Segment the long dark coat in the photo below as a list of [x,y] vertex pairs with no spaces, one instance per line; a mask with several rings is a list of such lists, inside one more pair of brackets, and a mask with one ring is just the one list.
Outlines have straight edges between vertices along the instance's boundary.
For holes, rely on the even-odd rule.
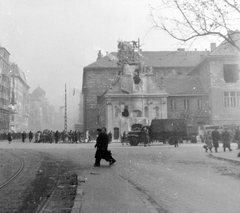
[[33,138],[33,134],[30,130],[29,135],[29,139],[32,139]]
[[215,129],[212,133],[213,146],[216,148],[220,147],[219,146],[220,135],[218,131],[216,130]]
[[230,143],[231,137],[229,132],[225,130],[222,134],[223,147],[230,147]]
[[100,133],[97,138],[96,143],[96,147],[97,149],[95,154],[95,158],[98,159],[103,159],[108,160],[107,157],[108,141],[109,143],[108,135],[105,133]]
[[13,137],[11,132],[9,132],[7,136],[8,140],[8,141],[12,141]]

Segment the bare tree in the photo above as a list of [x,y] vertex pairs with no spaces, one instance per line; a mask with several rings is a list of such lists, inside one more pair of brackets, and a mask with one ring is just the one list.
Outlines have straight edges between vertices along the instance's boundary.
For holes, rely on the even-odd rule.
[[[234,47],[240,52],[240,46],[238,40],[231,34],[236,34],[240,35],[240,33],[237,29],[240,25],[240,0],[160,0],[160,5],[157,7],[151,7],[151,11],[152,19],[156,28],[162,30],[166,32],[172,37],[182,42],[193,41],[199,38],[210,36],[215,36],[224,39]],[[239,36],[236,37],[239,39]]]

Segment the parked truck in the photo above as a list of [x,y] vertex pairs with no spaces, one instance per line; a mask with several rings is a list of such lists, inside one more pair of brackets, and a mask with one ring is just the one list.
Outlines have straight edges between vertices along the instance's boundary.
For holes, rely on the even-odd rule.
[[184,140],[191,141],[192,143],[196,143],[197,142],[196,138],[198,133],[196,128],[195,132],[194,129],[191,125],[187,125],[184,119],[153,119],[150,126],[141,126],[141,128],[131,129],[133,130],[128,133],[128,142],[129,142],[131,146],[136,146],[140,143],[145,143],[146,137],[146,129],[147,127],[148,131],[150,142],[158,141],[159,142],[168,143],[171,145],[175,144],[174,143],[177,139],[180,143]]

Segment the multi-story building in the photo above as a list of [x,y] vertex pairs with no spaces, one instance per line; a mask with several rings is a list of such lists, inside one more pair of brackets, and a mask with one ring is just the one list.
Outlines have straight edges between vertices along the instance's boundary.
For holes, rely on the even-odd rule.
[[[213,45],[211,53],[188,74],[194,76],[198,76],[200,81],[203,86],[202,88],[204,92],[208,94],[207,100],[209,103],[210,119],[210,123],[218,125],[231,124],[236,124],[240,125],[240,81],[239,77],[240,67],[240,54],[238,50],[225,41],[223,41],[219,46]],[[231,34],[231,38],[240,46],[240,36],[239,32]]]
[[9,112],[10,96],[10,68],[11,68],[9,60],[10,53],[3,47],[0,46],[0,133],[7,132],[9,131],[9,116],[10,110]]
[[19,68],[17,64],[12,63],[11,68],[11,85],[10,100],[12,100],[13,107],[13,111],[11,115],[10,116],[10,129],[15,132],[29,131],[28,130],[29,109],[29,87],[26,80],[26,77],[23,71]]
[[[170,74],[173,76],[181,76],[184,85],[192,81],[197,82],[196,77],[188,78],[190,77],[184,77],[206,57],[210,53],[207,51],[186,51],[183,49],[179,49],[176,51],[170,51],[150,52],[140,51],[140,57],[139,68],[144,70],[147,66],[151,71],[155,83],[149,86],[159,85],[162,80],[165,82],[167,96],[167,100],[159,102],[158,106],[153,106],[155,111],[152,111],[157,115],[150,115],[154,118],[156,117],[160,118],[162,114],[161,109],[170,107],[170,102],[172,103],[172,107],[176,107],[180,111],[174,115],[177,117],[187,117],[189,121],[188,113],[191,109],[195,115],[195,119],[201,115],[206,118],[199,118],[194,122],[209,121],[203,109],[199,110],[194,109],[188,104],[192,103],[197,104],[199,98],[199,105],[204,106],[205,96],[206,96],[197,85],[193,92],[191,87],[187,88],[185,86],[185,94],[184,89],[181,91],[175,88],[174,92],[169,85],[176,86],[177,80],[169,79],[166,77]],[[99,57],[97,61],[83,68],[83,82],[82,89],[84,97],[83,104],[84,126],[84,130],[88,129],[94,137],[96,129],[99,125],[99,106],[98,101],[106,90],[110,89],[118,77],[120,72],[122,72],[122,66],[118,65],[117,53],[111,53],[103,57]],[[174,117],[173,113],[169,115],[170,111],[166,111],[166,117]],[[109,126],[109,130],[113,131],[114,126]],[[170,100],[174,98],[175,104]],[[208,109],[208,107],[204,107],[204,109]],[[192,101],[188,102],[190,98]],[[183,107],[185,102],[185,108]]]
[[30,115],[29,116],[29,130],[33,131],[34,132],[38,131],[42,131],[46,129],[51,130],[59,130],[63,128],[61,124],[63,123],[62,119],[60,118],[62,117],[60,113],[56,113],[54,107],[50,105],[48,99],[45,97],[46,93],[39,85],[30,95],[29,110]]
[[[85,130],[87,129],[94,134],[96,129],[99,125],[103,125],[107,126],[109,130],[115,133],[121,131],[121,121],[125,119],[122,114],[126,105],[130,115],[132,114],[136,117],[147,117],[149,125],[152,118],[184,118],[188,124],[197,127],[206,124],[222,125],[227,124],[236,124],[240,125],[240,89],[239,70],[240,62],[239,51],[232,47],[228,42],[224,41],[218,46],[212,42],[210,51],[185,51],[182,49],[172,52],[141,52],[141,57],[139,70],[143,69],[147,67],[151,67],[152,77],[148,76],[152,80],[147,80],[147,84],[149,88],[155,88],[156,95],[161,95],[165,90],[164,97],[153,97],[151,93],[139,94],[132,94],[132,92],[121,90],[127,85],[134,84],[130,77],[127,84],[121,81],[117,90],[114,83],[123,69],[117,66],[118,60],[115,52],[104,57],[100,58],[95,62],[84,68],[83,76],[84,112],[84,120]],[[239,33],[232,34],[232,39],[239,43],[240,37]],[[164,90],[156,89],[161,85]],[[142,75],[146,78],[146,73]],[[126,78],[122,75],[121,79]],[[122,82],[125,86],[121,86]]]

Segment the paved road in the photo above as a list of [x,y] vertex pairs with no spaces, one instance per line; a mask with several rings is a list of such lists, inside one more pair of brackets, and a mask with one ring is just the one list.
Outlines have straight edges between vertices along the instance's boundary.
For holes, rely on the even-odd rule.
[[[107,162],[102,162],[101,168],[93,168],[94,144],[36,144],[13,142],[10,146],[15,149],[32,149],[49,153],[54,156],[62,160],[70,160],[76,164],[75,169],[79,176],[79,196],[76,198],[75,207],[76,212],[80,212],[79,207],[82,213],[107,213],[113,212],[124,213],[128,212],[135,213],[153,213],[157,212],[180,213],[223,213],[227,212],[236,213],[240,212],[240,178],[239,165],[219,159],[213,158],[209,153],[205,153],[202,144],[180,144],[180,148],[176,148],[166,145],[156,145],[149,147],[140,146],[136,147],[123,146],[120,144],[112,144],[109,146],[117,160],[116,165],[109,167]],[[233,145],[234,152],[224,152],[220,149],[214,156],[236,159],[237,152],[236,145]],[[7,143],[0,143],[0,148],[4,149],[9,148]]]

